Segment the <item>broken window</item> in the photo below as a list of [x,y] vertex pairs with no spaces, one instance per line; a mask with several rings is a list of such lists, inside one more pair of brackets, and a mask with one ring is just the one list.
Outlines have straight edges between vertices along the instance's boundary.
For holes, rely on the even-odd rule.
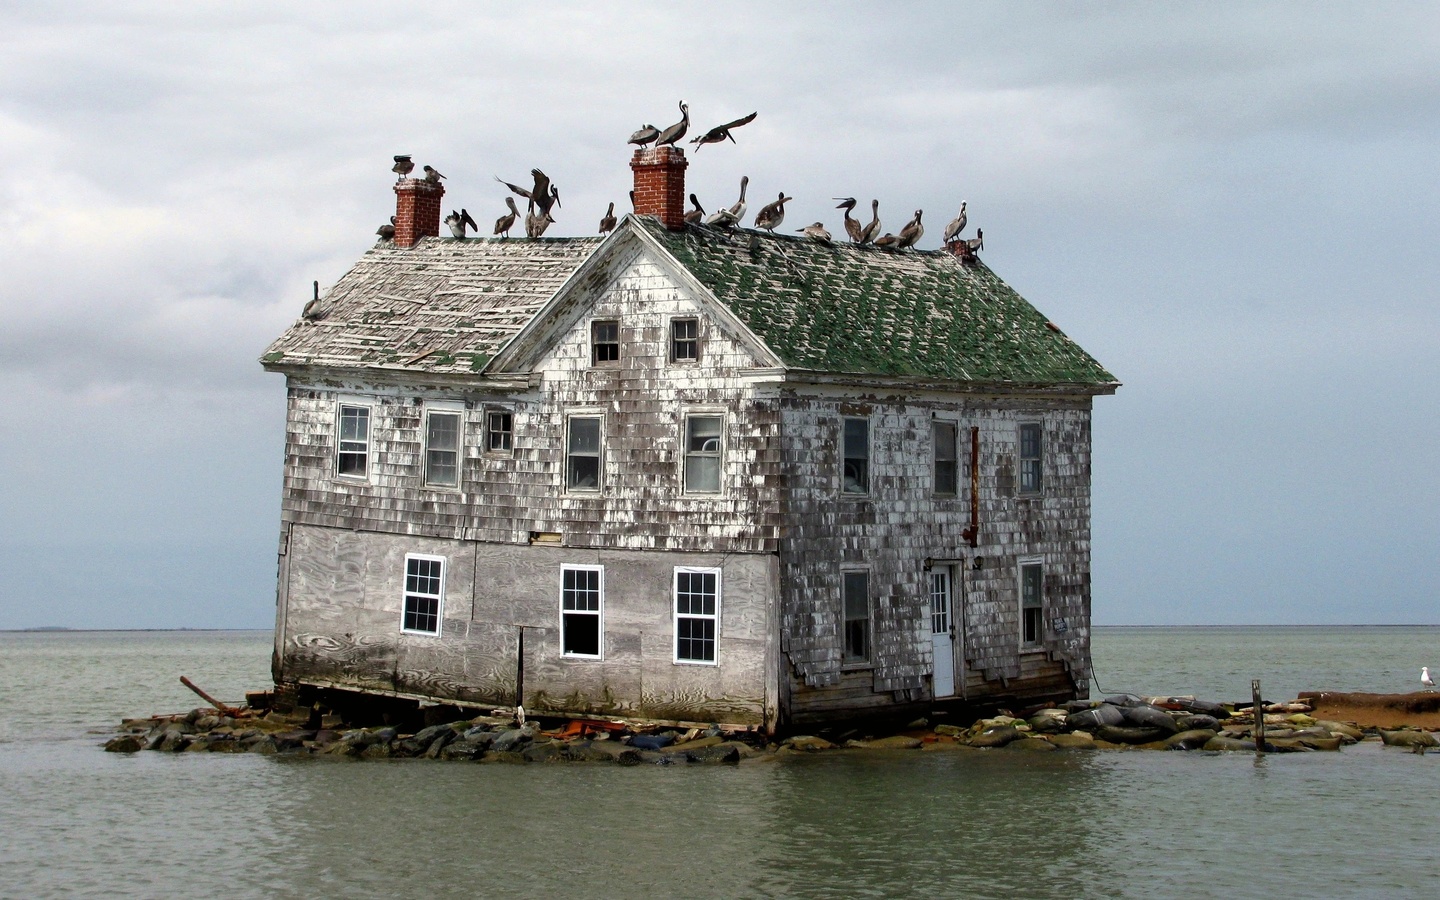
[[717,643],[720,573],[719,569],[677,568],[675,572],[675,662],[713,664],[717,663]]
[[943,496],[956,496],[958,486],[957,425],[947,422],[934,421],[932,426],[933,463],[934,473],[934,493]]
[[598,491],[600,487],[601,463],[601,418],[575,416],[568,419],[567,454],[567,488],[574,491]]
[[853,418],[844,418],[843,423],[843,458],[842,491],[848,494],[863,494],[869,492],[869,419]]
[[597,365],[618,362],[620,358],[619,325],[618,320],[597,320],[592,323],[592,364]]
[[425,485],[455,488],[459,483],[459,473],[461,414],[457,411],[426,410],[425,445]]
[[1043,568],[1040,562],[1024,562],[1020,566],[1021,622],[1021,647],[1038,647],[1042,635],[1043,613]]
[[1042,489],[1042,432],[1040,424],[1029,423],[1020,425],[1018,430],[1019,448],[1019,491],[1023,494],[1039,494]]
[[511,411],[488,411],[486,419],[486,448],[488,452],[499,453],[510,453],[513,448],[513,417]]
[[869,573],[865,571],[844,571],[842,577],[844,632],[843,663],[847,665],[867,664],[871,659],[871,629],[869,583]]
[[338,475],[362,478],[368,477],[368,464],[371,409],[367,406],[340,404],[339,408],[338,439],[336,461],[336,471]]
[[670,357],[672,362],[696,362],[699,358],[698,319],[692,318],[679,318],[671,320],[671,350]]
[[722,416],[696,415],[686,417],[684,468],[684,488],[687,493],[718,493],[720,489]]
[[602,656],[601,644],[603,607],[603,566],[576,566],[562,568],[561,627],[562,654],[566,656],[597,658]]
[[442,621],[443,594],[445,558],[432,556],[407,555],[405,559],[405,579],[402,624],[402,631],[422,634],[439,635]]

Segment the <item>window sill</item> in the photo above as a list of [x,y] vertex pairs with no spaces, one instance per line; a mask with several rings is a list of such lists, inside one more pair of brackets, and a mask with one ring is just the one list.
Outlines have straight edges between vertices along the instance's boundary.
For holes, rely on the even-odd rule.
[[671,662],[678,666],[692,666],[712,668],[718,668],[719,664],[718,660],[714,661],[684,660],[675,659]]
[[603,661],[604,657],[600,655],[587,655],[562,653],[562,660],[591,661]]
[[402,628],[400,633],[403,635],[428,638],[440,638],[440,632],[421,631]]
[[871,671],[876,667],[873,662],[865,661],[867,662],[842,663],[841,668],[842,673]]

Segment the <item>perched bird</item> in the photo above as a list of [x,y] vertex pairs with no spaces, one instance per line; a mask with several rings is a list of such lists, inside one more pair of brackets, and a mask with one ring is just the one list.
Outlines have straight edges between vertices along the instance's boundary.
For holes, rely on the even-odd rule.
[[302,313],[302,318],[311,321],[317,321],[324,318],[326,314],[321,310],[318,280],[313,283],[313,297],[304,307]]
[[444,221],[451,231],[454,237],[462,240],[466,238],[466,228],[479,232],[478,225],[463,207],[459,213],[452,211]]
[[697,225],[701,223],[706,213],[693,192],[688,196],[694,208],[685,213],[684,220],[687,225]]
[[396,173],[401,181],[407,177],[414,168],[414,164],[409,155],[397,155],[393,157],[394,161],[392,168],[392,172]]
[[636,199],[635,192],[632,188],[628,193],[632,208],[632,213],[636,211]]
[[784,204],[794,198],[785,196],[781,191],[778,200],[765,206],[758,212],[754,221],[755,226],[767,230],[773,234],[774,229],[782,223],[785,215]]
[[1429,689],[1434,689],[1435,683],[1428,671],[1428,667],[1422,666],[1422,670],[1420,680],[1423,686]]
[[748,185],[748,176],[742,176],[740,187],[740,195],[736,203],[727,209],[718,210],[705,219],[705,224],[713,227],[724,228],[734,227],[740,223],[746,210],[746,192]]
[[966,211],[967,203],[963,201],[956,218],[949,223],[945,229],[943,242],[948,244],[957,239],[966,226],[968,219]]
[[983,238],[983,229],[977,229],[976,237],[967,241],[966,244],[972,254],[984,249]]
[[872,243],[880,232],[881,223],[878,214],[878,200],[872,198],[872,220],[862,231],[860,243]]
[[900,239],[892,233],[887,233],[881,237],[874,240],[873,242],[876,247],[888,249],[896,247],[899,243]]
[[430,166],[426,165],[422,167],[425,174],[425,181],[432,183],[437,183],[446,177]]
[[659,137],[660,131],[654,126],[647,123],[633,133],[629,138],[628,143],[643,147],[655,141]]
[[532,201],[528,208],[525,223],[527,238],[538,238],[542,236],[550,224],[556,221],[550,215],[548,211],[536,212],[536,204]]
[[899,235],[898,246],[902,248],[912,247],[923,237],[924,229],[921,220],[923,211],[917,209],[911,221],[903,228]]
[[863,229],[858,220],[854,219],[851,214],[857,202],[855,198],[831,198],[842,200],[835,208],[844,210],[844,227],[851,241],[858,244],[862,243]]
[[524,197],[535,204],[543,213],[548,214],[552,206],[560,206],[558,188],[551,184],[549,177],[542,171],[534,167],[531,171],[534,186],[528,190],[511,183],[505,182],[496,175],[496,180],[501,183],[518,196]]
[[377,229],[376,233],[381,240],[393,240],[395,234],[396,228],[397,217],[391,215],[389,223],[381,226]]
[[599,232],[602,234],[608,233],[614,229],[617,223],[617,219],[614,215],[614,208],[615,204],[612,201],[608,206],[607,213],[602,219],[599,224]]
[[832,236],[825,228],[822,222],[817,222],[796,231],[803,233],[806,239],[818,243],[829,245],[832,243]]
[[510,229],[513,227],[519,216],[518,210],[512,197],[506,196],[505,201],[510,211],[509,213],[498,218],[495,223],[493,234],[502,236],[508,239]]
[[682,100],[678,105],[682,113],[681,121],[667,128],[658,135],[655,142],[656,148],[667,145],[673,145],[683,138],[688,130],[689,122],[688,105]]
[[696,145],[696,152],[702,146],[706,144],[723,142],[727,138],[734,144],[734,139],[730,132],[732,129],[740,127],[754,120],[757,115],[756,111],[748,115],[728,123],[713,128],[703,135],[691,140],[691,143]]

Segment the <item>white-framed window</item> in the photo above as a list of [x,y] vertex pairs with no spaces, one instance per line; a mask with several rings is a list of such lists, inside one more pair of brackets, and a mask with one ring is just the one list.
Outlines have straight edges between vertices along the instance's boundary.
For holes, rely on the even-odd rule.
[[513,414],[511,410],[493,409],[486,412],[485,425],[485,452],[490,453],[507,455],[513,452],[514,436]]
[[721,570],[717,568],[676,567],[674,579],[674,621],[675,635],[674,662],[678,664],[718,665],[718,629],[720,613]]
[[563,566],[561,576],[561,634],[562,656],[595,659],[603,659],[603,638],[604,566]]
[[692,317],[671,319],[670,361],[683,363],[698,362],[700,356],[699,319]]
[[843,641],[842,664],[846,666],[861,666],[871,663],[872,643],[872,631],[869,570],[850,569],[841,571],[842,581]]
[[620,325],[618,319],[592,320],[591,331],[592,364],[597,366],[618,364],[620,359]]
[[714,414],[690,414],[685,417],[685,445],[683,467],[684,492],[689,493],[719,493],[721,488],[723,415]]
[[847,418],[842,419],[842,492],[848,494],[867,494],[870,488],[870,473],[869,469],[870,451],[870,421],[865,418]]
[[1019,492],[1023,494],[1040,494],[1043,487],[1042,475],[1043,459],[1043,437],[1042,426],[1038,423],[1022,423],[1017,428],[1019,467]]
[[1043,632],[1044,605],[1043,586],[1043,566],[1041,560],[1037,559],[1020,559],[1018,568],[1020,604],[1020,647],[1025,648],[1039,648]]
[[407,554],[405,558],[405,576],[401,632],[439,636],[442,626],[446,561],[444,557],[415,554]]
[[959,473],[957,443],[958,428],[954,422],[934,420],[932,424],[933,480],[933,492],[938,496],[954,497],[958,491],[958,477]]
[[459,486],[460,472],[463,408],[458,405],[427,405],[424,416],[424,482],[427,486],[455,488]]
[[372,410],[370,406],[355,403],[341,402],[337,404],[337,416],[336,475],[349,478],[368,479],[370,470],[370,443]]
[[567,418],[566,451],[566,486],[568,490],[578,492],[597,492],[601,489],[603,452],[602,436],[603,416],[573,415]]

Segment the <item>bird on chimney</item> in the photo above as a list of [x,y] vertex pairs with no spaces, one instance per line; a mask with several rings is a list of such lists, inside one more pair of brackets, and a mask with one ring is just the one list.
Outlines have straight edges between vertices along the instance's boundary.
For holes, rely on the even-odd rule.
[[519,216],[518,210],[515,204],[513,197],[507,196],[505,201],[509,209],[509,213],[498,218],[495,223],[493,234],[508,238],[509,232],[517,220]]
[[944,234],[943,242],[948,244],[957,239],[966,226],[968,219],[966,209],[968,204],[963,201],[956,218],[949,223],[946,228]]
[[535,204],[547,216],[552,206],[560,206],[558,188],[551,184],[549,177],[542,171],[537,168],[532,168],[533,187],[528,190],[511,183],[505,182],[495,175],[497,181],[503,184],[516,195],[523,197]]
[[881,224],[878,214],[878,199],[872,199],[872,220],[862,231],[861,238],[859,243],[873,243],[880,230]]
[[832,236],[824,226],[822,222],[817,222],[796,231],[803,233],[806,239],[810,241],[826,245],[832,244]]
[[381,240],[393,240],[396,230],[397,216],[391,216],[389,223],[381,226],[377,229],[376,233]]
[[754,226],[768,231],[773,234],[775,228],[782,223],[785,215],[784,204],[794,197],[786,197],[782,190],[778,200],[765,206],[758,212],[754,221]]
[[892,233],[887,233],[881,237],[874,240],[873,242],[876,247],[884,249],[890,249],[896,247],[899,243],[900,239]]
[[637,145],[643,149],[647,145],[653,142],[658,138],[660,133],[658,129],[652,125],[647,123],[631,134],[628,143]]
[[705,215],[705,211],[698,201],[696,194],[690,193],[688,197],[694,208],[685,213],[684,220],[687,225],[697,225],[701,223]]
[[636,212],[636,199],[635,192],[632,188],[628,193],[632,208],[632,213]]
[[451,231],[455,238],[463,240],[466,238],[466,228],[479,232],[478,225],[463,207],[458,213],[453,210],[444,221]]
[[741,177],[739,198],[736,203],[727,209],[718,210],[705,219],[705,225],[721,228],[731,228],[741,223],[746,210],[746,192],[748,185],[748,176]]
[[602,219],[599,224],[599,233],[604,234],[610,232],[616,227],[617,220],[614,214],[614,208],[615,204],[612,201],[608,206],[607,213]]
[[302,318],[309,321],[318,321],[324,318],[326,314],[321,308],[321,304],[318,281],[313,282],[313,297],[305,306],[302,311]]
[[684,101],[680,101],[679,107],[682,112],[682,117],[681,121],[663,130],[656,139],[655,144],[657,148],[662,146],[673,145],[684,137],[688,130],[689,122],[688,106]]
[[727,139],[735,143],[731,130],[742,126],[754,120],[758,113],[753,112],[748,115],[723,125],[717,126],[704,134],[691,140],[690,143],[695,144],[697,153],[702,145],[722,142]]
[[967,241],[966,243],[972,255],[984,249],[983,238],[983,229],[977,228],[976,237]]
[[425,180],[430,183],[434,184],[438,184],[440,180],[446,177],[430,166],[426,165],[422,167],[425,174]]
[[924,211],[917,209],[911,221],[904,227],[900,233],[897,246],[902,249],[912,247],[920,240],[924,233],[924,229],[921,220]]
[[863,229],[859,221],[853,218],[851,214],[857,203],[856,198],[833,198],[841,201],[836,208],[844,210],[844,227],[852,242],[857,244],[862,243]]
[[548,211],[536,212],[536,205],[533,200],[528,206],[525,223],[527,238],[538,238],[542,236],[549,226],[556,221],[550,215]]
[[398,175],[399,180],[403,180],[414,170],[414,164],[409,155],[397,155],[393,157],[394,163],[391,170]]

